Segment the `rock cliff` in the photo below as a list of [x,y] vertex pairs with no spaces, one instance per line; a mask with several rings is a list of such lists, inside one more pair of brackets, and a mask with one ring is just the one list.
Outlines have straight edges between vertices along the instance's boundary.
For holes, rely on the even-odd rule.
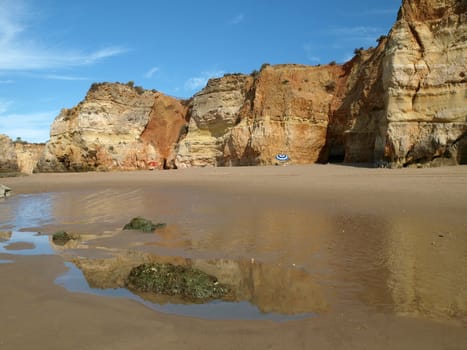
[[400,10],[398,18],[390,33],[385,49],[385,54],[381,63],[383,67],[382,81],[385,94],[385,117],[388,126],[382,140],[386,139],[384,155],[388,161],[400,165],[415,163],[466,163],[467,153],[467,30],[467,2],[463,0],[405,0]]
[[[137,169],[155,165],[162,168],[205,166],[266,165],[276,163],[275,154],[286,153],[290,158],[290,163],[301,164],[332,161],[361,162],[389,166],[467,164],[467,5],[466,0],[404,0],[396,22],[387,36],[380,37],[375,48],[355,50],[355,58],[342,65],[334,64],[319,66],[291,65],[266,65],[249,75],[229,74],[209,81],[206,87],[186,102],[128,84],[94,84],[83,101],[74,108],[63,110],[53,123],[49,142],[37,168],[42,171]],[[1,154],[13,154],[6,150]]]
[[0,171],[5,173],[8,172],[15,172],[19,171],[14,143],[7,135],[0,134]]
[[280,65],[274,66],[264,65],[260,72],[249,75],[234,74],[211,80],[205,88],[193,98],[190,108],[190,119],[187,137],[181,141],[177,161],[178,167],[214,165],[220,166],[231,165],[266,165],[276,163],[275,155],[282,153],[288,154],[292,162],[297,164],[312,163],[320,160],[322,150],[326,142],[329,117],[336,105],[335,98],[341,95],[340,87],[345,79],[344,68],[338,65],[314,67],[299,65]]
[[73,109],[64,109],[52,124],[49,141],[44,155],[38,165],[39,171],[75,171],[121,169],[128,170],[144,168],[151,166],[169,167],[174,163],[175,149],[179,134],[185,124],[186,107],[179,101],[155,91],[145,90],[132,84],[104,83],[93,85],[84,100]]
[[15,149],[17,162],[18,166],[18,170],[22,173],[27,174],[32,174],[36,169],[37,164],[42,157],[44,153],[45,148],[45,144],[37,144],[22,142],[15,142]]
[[225,159],[224,148],[231,131],[241,120],[241,110],[253,81],[252,77],[239,74],[225,75],[223,78],[211,79],[203,90],[195,95],[190,102],[188,119],[189,121],[186,137],[180,142],[176,162],[177,167],[201,166],[205,166],[209,165],[214,166],[225,163]]
[[44,153],[45,144],[32,144],[20,141],[13,142],[8,136],[0,134],[0,173],[9,173],[13,174],[18,172],[28,174],[32,174],[36,166],[36,165]]

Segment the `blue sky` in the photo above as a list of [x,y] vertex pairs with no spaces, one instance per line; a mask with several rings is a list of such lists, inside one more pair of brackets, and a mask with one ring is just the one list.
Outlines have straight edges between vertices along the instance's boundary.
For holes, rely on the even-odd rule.
[[48,141],[50,125],[62,108],[71,108],[82,100],[93,82],[127,82],[131,80],[147,89],[154,89],[176,97],[189,97],[202,88],[209,77],[221,76],[226,73],[249,73],[263,64],[297,63],[310,65],[325,64],[331,61],[344,62],[351,58],[354,48],[375,46],[377,37],[388,32],[396,18],[400,0],[373,1],[367,0],[342,1],[278,0],[239,0],[235,1],[205,0],[173,0],[169,1],[145,0],[126,1],[104,0],[0,0],[0,133],[32,142]]

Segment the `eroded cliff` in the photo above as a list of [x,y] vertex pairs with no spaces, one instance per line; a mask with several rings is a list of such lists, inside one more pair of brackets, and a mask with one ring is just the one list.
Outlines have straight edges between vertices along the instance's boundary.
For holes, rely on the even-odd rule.
[[38,167],[40,171],[131,169],[147,168],[150,164],[165,168],[199,166],[267,165],[276,163],[275,155],[285,152],[290,158],[289,163],[302,164],[333,161],[360,162],[389,166],[465,164],[467,160],[467,10],[466,1],[446,0],[404,0],[396,22],[387,36],[380,37],[375,48],[356,50],[354,58],[343,65],[333,64],[318,66],[292,65],[266,65],[251,74],[228,74],[221,78],[211,79],[205,88],[187,101],[181,101],[154,91],[148,91],[129,84],[94,83],[83,102],[71,109],[62,111],[51,126],[51,137]]
[[172,165],[175,155],[174,151],[180,131],[185,123],[186,108],[177,100],[155,91],[142,89],[131,84],[104,83],[93,85],[86,96],[85,100],[72,109],[64,109],[52,124],[50,136],[43,159],[38,164],[39,171],[96,170],[122,169],[129,170],[144,168],[150,166],[163,167]]
[[250,75],[228,75],[218,79],[212,79],[204,89],[194,97],[190,107],[190,121],[187,137],[181,141],[177,161],[177,166],[234,165],[267,165],[276,163],[275,154],[287,153],[293,163],[301,164],[312,163],[319,160],[326,141],[330,114],[336,106],[335,99],[340,93],[342,82],[346,79],[343,66],[334,65],[315,67],[300,65],[264,65],[261,70]]
[[8,136],[0,134],[0,173],[8,173],[12,175],[16,173],[32,174],[39,160],[42,156],[45,148],[45,144],[34,144],[21,141],[20,140],[16,141],[11,140]]
[[400,165],[415,163],[466,163],[467,148],[467,2],[456,0],[435,1],[431,0],[405,0],[402,6],[396,23],[390,33],[385,49],[385,55],[382,62],[383,68],[383,83],[386,101],[385,115],[387,122],[385,156],[388,161]]

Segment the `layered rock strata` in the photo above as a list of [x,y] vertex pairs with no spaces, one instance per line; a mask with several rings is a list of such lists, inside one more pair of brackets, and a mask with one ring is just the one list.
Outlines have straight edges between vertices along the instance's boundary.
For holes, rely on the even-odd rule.
[[0,173],[19,173],[32,174],[38,162],[43,155],[45,147],[45,144],[33,144],[20,141],[12,141],[8,136],[0,134]]
[[178,167],[212,165],[216,166],[245,165],[266,165],[278,162],[274,157],[279,153],[286,153],[293,163],[302,164],[315,162],[320,160],[322,150],[326,143],[329,115],[335,108],[334,100],[345,78],[343,66],[336,65],[314,67],[299,65],[284,65],[272,66],[266,65],[260,71],[251,75],[229,75],[222,78],[210,80],[206,88],[194,96],[190,108],[190,119],[187,137],[181,141],[177,161]]
[[[210,80],[205,88],[186,102],[127,84],[94,84],[83,101],[74,108],[63,110],[51,126],[51,137],[38,166],[39,171],[134,169],[153,167],[167,168],[201,166],[269,165],[279,163],[274,156],[283,152],[290,157],[289,163],[302,164],[333,161],[358,162],[393,166],[463,164],[467,162],[467,3],[459,0],[404,0],[396,22],[388,35],[380,37],[375,48],[356,50],[354,58],[343,65],[333,64],[312,67],[303,65],[266,65],[249,75],[233,74]],[[5,148],[4,154],[13,154]]]
[[17,162],[17,158],[14,144],[12,140],[6,135],[0,134],[0,172],[15,172],[19,170]]
[[43,155],[45,150],[45,144],[39,144],[19,142],[15,142],[15,149],[17,162],[18,166],[18,170],[22,173],[27,174],[31,174],[36,171],[36,167]]
[[93,85],[86,96],[85,100],[72,109],[64,109],[52,124],[50,137],[45,154],[38,166],[39,171],[61,171],[72,170],[76,171],[121,169],[128,170],[147,168],[148,166],[169,167],[173,164],[175,155],[174,151],[179,135],[185,124],[186,109],[180,101],[157,92],[142,89],[131,84],[118,84],[103,83]]
[[467,21],[467,2],[456,0],[435,1],[431,0],[405,0],[402,6],[396,23],[391,30],[385,49],[385,55],[382,61],[383,71],[382,79],[386,102],[385,115],[387,122],[387,129],[385,135],[385,156],[388,161],[401,165],[412,163],[448,162],[448,164],[465,163],[467,156]]
[[467,59],[467,6],[465,1],[405,0],[399,12],[398,19],[387,37],[380,37],[378,48],[359,53],[354,60],[371,53],[368,59],[364,59],[360,65],[364,70],[358,75],[364,86],[360,89],[356,83],[357,95],[352,97],[349,105],[343,108],[354,121],[352,127],[345,131],[345,160],[349,162],[381,162],[396,166],[405,166],[413,164],[438,165],[467,163],[467,86],[466,81]]

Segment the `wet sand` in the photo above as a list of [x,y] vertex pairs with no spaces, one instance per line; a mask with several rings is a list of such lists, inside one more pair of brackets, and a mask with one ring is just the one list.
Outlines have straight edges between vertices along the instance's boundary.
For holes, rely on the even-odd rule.
[[[62,229],[84,235],[85,239],[75,246],[56,248],[57,255],[23,256],[0,252],[0,275],[2,279],[0,291],[0,349],[46,348],[51,349],[144,349],[154,347],[168,349],[285,349],[465,349],[467,336],[467,167],[388,170],[329,165],[309,166],[189,169],[173,171],[65,174],[40,174],[27,177],[0,179],[14,191],[14,196],[0,203],[0,231],[23,229],[49,234]],[[85,270],[90,257],[107,261],[110,256],[123,263],[122,253],[127,250],[177,260],[189,259],[199,266],[240,287],[244,297],[253,302],[263,311],[287,314],[309,312],[312,316],[300,320],[281,322],[246,320],[210,320],[156,312],[135,301],[70,292],[53,282],[66,271],[64,260],[80,259]],[[122,232],[121,227],[137,215],[168,223],[167,228],[152,235]],[[88,272],[99,282],[94,266],[88,266]]]

